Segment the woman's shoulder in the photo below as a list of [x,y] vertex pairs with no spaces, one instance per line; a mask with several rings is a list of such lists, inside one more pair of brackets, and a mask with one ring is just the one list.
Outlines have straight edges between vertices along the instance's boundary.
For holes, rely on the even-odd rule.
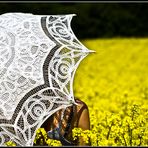
[[75,98],[76,103],[80,104],[81,105],[86,105],[87,106],[85,102],[77,98]]
[[88,109],[88,108],[87,104],[83,101],[77,98],[75,100],[78,105],[77,104],[77,109],[78,111],[84,109]]
[[[76,126],[80,125],[80,122],[81,124],[83,119],[86,119],[86,117],[88,117],[89,112],[87,104],[83,101],[79,99],[75,98],[75,100],[77,104],[76,106],[75,104],[76,110],[75,114],[76,112],[75,117],[75,125],[78,125]],[[80,120],[81,118],[81,122]]]

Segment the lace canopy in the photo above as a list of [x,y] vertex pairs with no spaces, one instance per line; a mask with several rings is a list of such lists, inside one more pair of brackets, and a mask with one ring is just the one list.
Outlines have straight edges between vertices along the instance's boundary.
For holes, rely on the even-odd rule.
[[36,130],[42,125],[47,118],[60,109],[70,106],[75,102],[73,92],[73,80],[76,69],[83,58],[87,56],[90,51],[85,46],[81,44],[75,36],[70,26],[71,20],[74,14],[64,15],[36,15],[25,13],[6,13],[1,15],[0,16],[0,145],[3,146],[7,141],[11,140],[15,142],[17,146],[32,146],[36,134]]

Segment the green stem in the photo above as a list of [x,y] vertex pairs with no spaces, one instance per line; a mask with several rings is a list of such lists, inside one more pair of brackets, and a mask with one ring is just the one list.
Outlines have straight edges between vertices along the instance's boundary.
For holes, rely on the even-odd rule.
[[127,144],[126,140],[124,136],[124,134],[122,134],[125,144],[126,147],[127,145]]
[[130,146],[132,146],[132,130],[128,124],[128,130],[129,136],[130,140],[129,138]]
[[107,139],[109,139],[110,134],[113,123],[112,121],[111,126],[109,126],[109,130],[107,135]]

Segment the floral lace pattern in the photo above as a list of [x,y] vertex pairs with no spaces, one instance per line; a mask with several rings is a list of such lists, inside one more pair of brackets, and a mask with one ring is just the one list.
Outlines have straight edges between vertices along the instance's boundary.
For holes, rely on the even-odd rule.
[[73,92],[73,80],[75,72],[81,60],[87,56],[90,51],[78,41],[71,29],[70,23],[73,16],[73,14],[67,15],[37,15],[21,13],[6,13],[1,15],[0,16],[0,145],[2,146],[6,142],[10,140],[14,141],[17,146],[29,146],[33,145],[33,141],[35,136],[35,132],[47,118],[60,109],[70,106],[75,102]]

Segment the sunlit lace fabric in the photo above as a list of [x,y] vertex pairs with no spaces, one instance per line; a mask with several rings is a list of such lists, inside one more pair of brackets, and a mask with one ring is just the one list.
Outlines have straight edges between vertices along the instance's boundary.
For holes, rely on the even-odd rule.
[[90,51],[85,46],[81,44],[75,36],[70,26],[71,20],[74,14],[64,15],[35,15],[27,13],[7,13],[0,15],[0,145],[3,146],[7,141],[12,140],[19,146],[32,146],[35,136],[35,132],[43,123],[47,118],[60,109],[70,106],[75,102],[73,92],[73,81],[75,72],[82,59],[87,56]]

